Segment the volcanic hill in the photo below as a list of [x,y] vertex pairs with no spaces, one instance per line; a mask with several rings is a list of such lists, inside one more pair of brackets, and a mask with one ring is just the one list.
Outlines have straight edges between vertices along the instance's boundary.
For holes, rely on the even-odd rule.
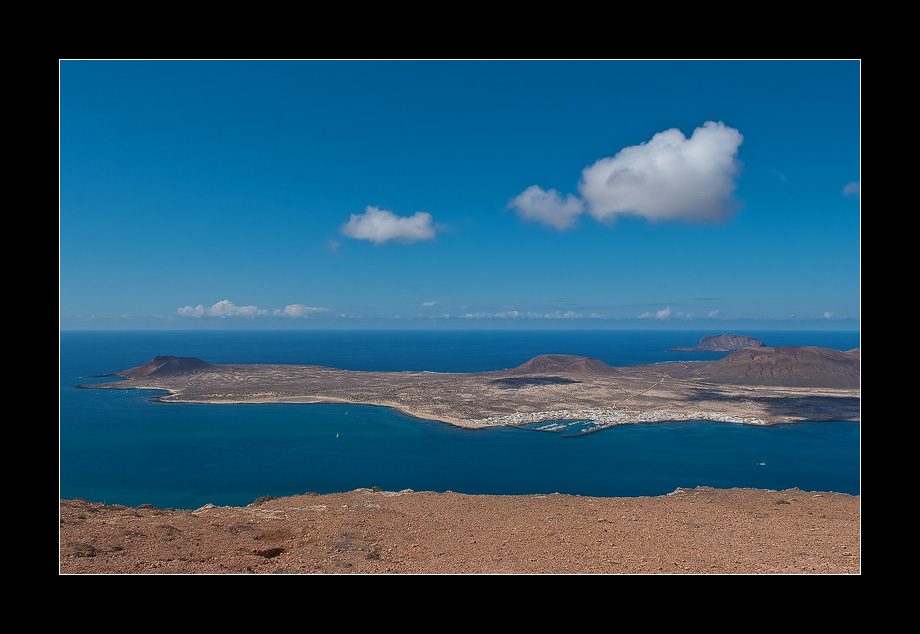
[[792,347],[781,347],[745,348],[718,360],[695,367],[690,372],[690,376],[715,383],[735,385],[854,388],[860,387],[860,352],[858,348],[846,352],[822,347],[796,346]]
[[189,374],[211,369],[214,365],[194,357],[178,357],[169,355],[155,356],[155,358],[142,365],[119,372],[112,373],[106,376],[116,376],[134,379],[152,376],[161,377]]
[[502,372],[504,374],[513,376],[531,374],[574,374],[600,376],[614,376],[620,374],[617,370],[604,362],[596,359],[580,356],[556,354],[546,354],[535,357],[519,366]]

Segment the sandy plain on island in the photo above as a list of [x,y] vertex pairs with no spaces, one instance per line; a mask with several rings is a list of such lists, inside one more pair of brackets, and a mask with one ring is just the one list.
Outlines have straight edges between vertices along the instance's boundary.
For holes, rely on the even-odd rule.
[[392,372],[353,371],[319,366],[261,364],[241,365],[206,364],[192,372],[157,372],[121,381],[85,385],[94,389],[152,389],[167,392],[158,399],[164,402],[235,403],[350,403],[392,407],[413,416],[468,427],[479,427],[507,424],[510,416],[565,411],[615,411],[642,422],[688,418],[752,420],[764,425],[809,420],[859,421],[860,395],[858,387],[835,383],[814,385],[738,383],[700,379],[692,373],[701,366],[693,362],[612,368],[603,364],[585,371],[571,370],[572,360],[596,360],[560,355],[557,365],[531,372],[530,368],[476,373]]

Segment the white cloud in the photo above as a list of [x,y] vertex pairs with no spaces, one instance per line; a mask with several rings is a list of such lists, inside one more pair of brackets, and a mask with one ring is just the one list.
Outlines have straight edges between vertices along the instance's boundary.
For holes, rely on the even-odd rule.
[[570,310],[565,312],[557,310],[552,313],[549,313],[542,316],[543,318],[552,319],[564,319],[583,318],[583,315]]
[[398,216],[390,211],[368,206],[364,214],[352,214],[349,221],[342,226],[341,230],[343,234],[351,238],[368,240],[376,244],[380,244],[392,240],[408,243],[434,239],[435,233],[431,214],[424,212],[417,212],[413,215],[408,217]]
[[833,317],[834,313],[829,311],[824,313],[824,317],[827,319],[831,319]]
[[[657,319],[668,319],[671,315],[671,307],[667,307],[663,309],[658,311],[653,315]],[[648,319],[654,317],[650,312],[646,312],[637,316],[638,319]]]
[[[581,319],[585,318],[584,314],[573,311],[564,311],[558,310],[548,313],[543,313],[532,311],[521,312],[516,310],[505,310],[507,311],[489,312],[478,312],[459,315],[460,319],[565,319]],[[595,319],[599,318],[603,318],[603,316],[593,312],[590,317]]]
[[735,188],[734,178],[738,170],[737,151],[743,139],[738,131],[721,123],[707,122],[688,139],[676,128],[657,133],[649,142],[625,148],[614,157],[602,159],[583,171],[579,191],[586,201],[591,215],[600,220],[612,220],[618,214],[640,215],[650,220],[718,221],[725,219],[739,208],[732,195]]
[[583,170],[578,187],[581,199],[571,195],[564,198],[554,190],[545,191],[534,184],[513,200],[509,206],[516,207],[520,216],[562,229],[572,226],[579,215],[585,211],[597,220],[611,222],[620,214],[640,216],[652,221],[679,220],[693,222],[726,220],[742,206],[732,195],[736,187],[735,178],[740,168],[737,154],[743,138],[739,131],[720,122],[709,121],[694,131],[689,140],[679,129],[671,129],[655,134],[650,141],[620,150],[615,156],[601,159]]
[[860,182],[856,181],[848,184],[843,188],[843,194],[847,196],[851,196],[860,197]]
[[237,306],[228,300],[221,300],[213,305],[209,308],[204,308],[201,304],[195,307],[189,306],[179,308],[178,312],[180,316],[197,318],[208,317],[226,318],[231,317],[245,317],[250,318],[264,315],[268,312],[253,306]]
[[[269,311],[255,306],[238,306],[227,300],[222,300],[207,308],[201,305],[195,306],[186,306],[178,309],[178,313],[181,317],[204,318],[249,318],[264,317],[269,315]],[[301,304],[291,304],[282,309],[276,309],[271,314],[278,317],[302,318],[320,312],[326,312],[327,308],[312,307]]]
[[529,187],[510,202],[508,208],[517,208],[517,215],[524,219],[538,222],[549,225],[561,230],[566,229],[574,225],[578,217],[584,210],[584,205],[581,200],[570,194],[564,198],[555,190],[546,191],[536,185]]
[[302,304],[291,304],[282,309],[276,309],[273,313],[277,316],[281,316],[295,318],[305,318],[315,313],[327,311],[329,309],[316,307],[306,306]]
[[511,310],[509,311],[504,311],[489,313],[479,312],[460,315],[460,318],[471,319],[510,318],[516,318],[522,315],[516,310]]

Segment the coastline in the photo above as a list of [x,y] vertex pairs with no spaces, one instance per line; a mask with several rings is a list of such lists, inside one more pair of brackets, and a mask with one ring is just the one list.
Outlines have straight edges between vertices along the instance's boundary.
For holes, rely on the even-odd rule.
[[[478,495],[362,489],[343,493],[259,499],[246,506],[205,506],[189,511],[140,505],[134,508],[80,500],[60,500],[60,573],[74,574],[860,574],[860,497],[855,495],[786,489],[799,481],[778,485],[778,489],[681,489],[654,497],[604,498],[549,493],[540,495]],[[765,414],[765,424],[821,420],[859,420],[859,389],[845,388],[778,387],[721,383],[692,377],[693,362],[683,361],[625,367],[603,376],[553,369],[539,373],[499,371],[468,373],[346,371],[317,366],[269,365],[213,365],[205,372],[149,376],[84,386],[92,389],[158,390],[138,396],[167,403],[253,404],[268,403],[351,403],[391,408],[408,416],[473,429],[517,422],[509,417],[560,418],[560,413],[619,412],[643,418],[642,423],[707,412],[746,416]],[[385,483],[364,477],[334,490]],[[262,494],[259,490],[231,504],[244,503]],[[99,371],[125,367],[126,363],[104,364]],[[220,500],[203,498],[192,506]],[[691,484],[678,479],[669,486]]]
[[[797,490],[696,488],[656,497],[602,498],[559,494],[506,496],[363,489],[343,493],[259,499],[245,507],[205,507],[188,511],[140,505],[136,508],[75,500],[60,500],[60,572],[68,574],[860,574],[860,496]],[[358,404],[391,408],[405,415],[471,429],[520,424],[519,419],[558,420],[568,415],[624,413],[633,425],[688,419],[695,414],[739,415],[766,414],[763,425],[811,420],[859,420],[859,389],[727,385],[680,376],[682,363],[617,368],[617,374],[603,377],[574,373],[557,376],[501,373],[359,372],[314,366],[216,365],[204,372],[138,378],[78,386],[92,389],[159,390],[159,402],[223,404],[314,403]]]
[[410,416],[471,429],[526,424],[552,420],[589,420],[597,429],[619,425],[694,420],[760,425],[826,420],[860,421],[860,389],[843,387],[803,387],[731,384],[702,380],[691,375],[695,364],[687,362],[618,368],[603,374],[586,372],[524,373],[515,370],[472,373],[388,372],[351,371],[318,366],[270,365],[212,365],[190,372],[148,376],[77,386],[88,389],[148,389],[166,392],[155,399],[164,403],[178,402],[218,404],[301,403],[343,403],[389,407]]
[[[655,411],[640,411],[632,414],[611,410],[578,410],[573,412],[568,410],[541,412],[518,413],[472,420],[442,415],[430,415],[423,410],[410,408],[401,403],[380,401],[376,402],[371,401],[359,402],[353,400],[305,397],[299,398],[267,396],[242,400],[230,399],[184,399],[171,392],[169,400],[157,396],[153,400],[164,403],[192,403],[225,405],[240,404],[348,404],[390,408],[410,417],[438,422],[468,429],[481,429],[500,426],[521,427],[530,424],[557,422],[601,421],[589,433],[621,425],[651,424],[673,422],[702,421],[758,426],[769,426],[779,424],[806,422],[811,419],[788,417],[782,420],[768,420],[742,416],[724,412],[696,412],[685,414]],[[617,420],[605,420],[614,416]],[[129,389],[152,389],[137,387]]]

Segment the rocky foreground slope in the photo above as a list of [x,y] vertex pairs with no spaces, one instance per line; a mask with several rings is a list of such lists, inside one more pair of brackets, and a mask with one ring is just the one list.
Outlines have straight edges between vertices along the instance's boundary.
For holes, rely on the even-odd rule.
[[681,489],[662,497],[604,498],[562,495],[490,496],[424,492],[387,492],[365,489],[345,493],[258,500],[245,508],[207,507],[193,511],[107,505],[80,500],[60,501],[60,572],[66,574],[263,574],[749,574],[856,574],[860,572],[859,497],[835,493],[698,488]]

